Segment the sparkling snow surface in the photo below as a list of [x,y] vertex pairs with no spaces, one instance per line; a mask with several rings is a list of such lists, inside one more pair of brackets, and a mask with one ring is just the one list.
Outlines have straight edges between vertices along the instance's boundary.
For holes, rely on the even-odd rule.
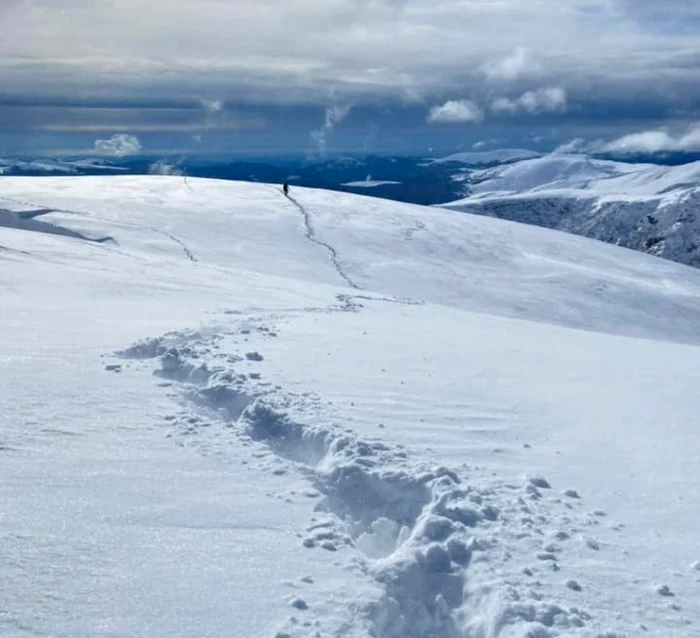
[[0,636],[79,638],[341,637],[420,638],[690,637],[700,635],[700,349],[700,271],[588,239],[509,222],[340,193],[293,188],[289,200],[274,186],[164,177],[2,178],[0,198],[0,491]]

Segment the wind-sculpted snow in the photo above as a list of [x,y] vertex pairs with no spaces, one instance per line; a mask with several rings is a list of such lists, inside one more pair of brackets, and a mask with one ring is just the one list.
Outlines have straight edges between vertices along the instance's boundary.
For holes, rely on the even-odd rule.
[[35,210],[10,210],[0,208],[0,227],[11,228],[28,231],[53,235],[58,235],[90,242],[102,243],[115,240],[111,236],[101,237],[89,237],[83,234],[62,226],[60,224],[44,221],[39,218],[58,211],[43,208]]
[[327,250],[331,261],[334,267],[342,279],[352,288],[358,289],[359,288],[352,280],[344,270],[340,262],[340,258],[335,248],[329,244],[319,239],[315,230],[310,212],[293,197],[288,196],[288,198],[299,210],[303,216],[306,230],[306,236],[309,241]]

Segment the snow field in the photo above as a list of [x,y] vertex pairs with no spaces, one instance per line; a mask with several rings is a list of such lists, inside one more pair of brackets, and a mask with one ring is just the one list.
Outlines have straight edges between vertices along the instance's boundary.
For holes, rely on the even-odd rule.
[[3,351],[2,450],[4,564],[11,564],[14,589],[2,589],[3,629],[11,635],[290,636],[526,638],[691,635],[700,617],[697,566],[697,460],[693,454],[700,279],[696,271],[609,246],[536,228],[336,193],[295,189],[288,201],[272,186],[190,180],[189,190],[176,178],[5,179],[0,232],[1,329],[14,337]]

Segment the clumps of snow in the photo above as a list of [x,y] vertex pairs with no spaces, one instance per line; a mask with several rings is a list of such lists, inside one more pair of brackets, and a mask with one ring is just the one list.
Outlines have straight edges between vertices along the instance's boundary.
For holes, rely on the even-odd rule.
[[581,498],[579,494],[576,490],[571,489],[563,491],[563,494],[568,497],[574,499],[579,499]]
[[565,586],[569,589],[573,591],[579,592],[583,590],[582,589],[581,585],[576,581],[570,579],[565,582]]
[[452,537],[447,541],[446,546],[450,559],[455,563],[463,567],[467,566],[471,560],[472,552],[471,548],[462,540],[456,537]]
[[542,552],[537,554],[537,559],[543,561],[556,561],[557,559],[556,554],[552,552]]
[[467,521],[471,527],[484,517],[466,504],[484,501],[468,488],[460,489],[457,477],[445,469],[409,471],[404,460],[382,444],[362,441],[332,427],[305,426],[291,419],[289,415],[258,398],[245,412],[239,422],[252,439],[264,442],[280,456],[303,465],[323,497],[318,510],[328,512],[329,517],[309,527],[303,545],[338,552],[351,545],[375,562],[372,573],[386,588],[386,598],[372,608],[371,615],[379,626],[378,635],[424,636],[433,634],[452,635],[457,631],[452,611],[463,603],[464,569],[473,551],[467,545]]
[[355,542],[355,546],[367,556],[376,559],[385,557],[391,554],[395,550],[400,538],[403,536],[402,532],[408,528],[403,528],[396,522],[384,517],[380,517],[371,523],[368,530],[360,533]]
[[515,590],[508,590],[500,594],[491,593],[484,600],[478,601],[480,611],[474,614],[467,622],[467,636],[506,636],[516,638],[551,638],[562,635],[572,635],[571,631],[584,627],[591,618],[590,614],[575,607],[567,608],[560,605],[537,601],[530,602],[521,599],[520,595]]
[[595,551],[599,551],[600,549],[600,545],[598,541],[592,538],[586,538],[585,541],[586,546],[590,549]]
[[[180,393],[191,408],[167,421],[188,436],[212,425],[212,417],[223,420],[227,432],[259,447],[255,455],[269,459],[269,471],[276,476],[295,469],[307,477],[314,489],[298,492],[318,499],[315,516],[298,539],[312,557],[315,552],[335,552],[340,560],[359,560],[362,571],[382,587],[382,595],[357,612],[365,615],[373,634],[382,638],[477,635],[557,636],[563,630],[584,627],[591,617],[584,611],[562,607],[548,600],[539,578],[548,572],[566,572],[565,550],[551,540],[566,543],[588,520],[582,512],[578,529],[571,518],[573,505],[560,499],[543,499],[540,490],[552,489],[542,476],[529,476],[525,482],[494,489],[468,484],[450,468],[430,466],[411,460],[405,450],[358,437],[340,425],[316,419],[308,424],[299,417],[315,398],[290,394],[234,369],[250,356],[217,352],[216,337],[199,332],[175,333],[139,343],[123,352],[122,357],[156,359],[156,375],[180,384]],[[539,567],[510,566],[516,578],[529,577],[529,593],[494,602],[487,588],[470,593],[470,571],[503,568],[521,542],[530,542]],[[549,592],[582,591],[579,583],[569,578]],[[300,597],[289,602],[300,611],[307,611],[308,603]],[[240,325],[228,334],[242,340]],[[552,518],[552,507],[561,508],[559,519]],[[247,323],[250,333],[268,336]]]
[[656,592],[660,595],[666,597],[674,597],[675,595],[672,591],[668,585],[662,584],[663,585],[659,585],[656,589]]
[[551,486],[548,481],[544,478],[540,476],[533,476],[529,478],[529,482],[534,486],[541,489],[551,489]]
[[264,360],[264,358],[260,353],[256,352],[248,352],[245,356],[248,361],[260,362]]
[[[115,354],[120,357],[126,359],[136,359],[140,360],[153,359],[163,356],[170,348],[175,348],[187,344],[201,342],[204,337],[200,332],[177,331],[173,331],[159,337],[142,339],[124,350],[117,351]],[[184,354],[192,354],[193,350],[190,346]]]

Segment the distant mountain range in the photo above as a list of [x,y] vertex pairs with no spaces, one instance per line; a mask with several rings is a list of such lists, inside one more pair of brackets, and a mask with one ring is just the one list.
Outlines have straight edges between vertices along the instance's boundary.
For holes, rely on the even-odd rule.
[[694,266],[700,267],[700,161],[678,166],[663,166],[652,164],[630,164],[589,158],[584,156],[555,154],[489,169],[465,172],[460,177],[467,197],[442,206],[449,209],[484,215],[556,229],[601,240]]
[[520,160],[541,157],[542,153],[525,149],[496,149],[496,150],[472,152],[464,152],[456,153],[434,161],[437,164],[456,163],[471,166],[486,166],[500,164],[505,164]]
[[72,175],[91,174],[103,174],[113,172],[129,172],[129,169],[99,158],[75,159],[4,159],[0,158],[0,175],[21,175],[38,176],[50,174]]

